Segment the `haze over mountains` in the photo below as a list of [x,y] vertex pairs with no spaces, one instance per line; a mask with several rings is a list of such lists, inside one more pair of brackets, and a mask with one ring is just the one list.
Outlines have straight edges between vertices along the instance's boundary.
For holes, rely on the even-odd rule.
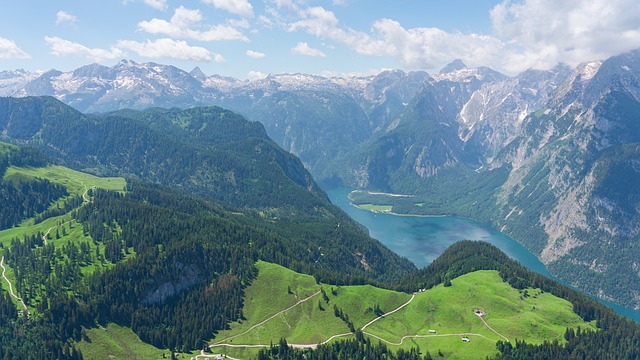
[[[347,186],[419,195],[432,200],[430,206],[404,209],[413,213],[453,213],[486,221],[521,242],[548,264],[551,272],[590,293],[632,307],[640,308],[640,248],[638,244],[640,212],[640,165],[640,50],[582,65],[574,69],[561,65],[547,71],[532,70],[510,77],[488,68],[468,68],[456,60],[439,73],[387,71],[371,77],[343,79],[301,74],[281,74],[250,82],[216,75],[208,76],[196,69],[189,73],[174,67],[150,63],[140,64],[124,60],[115,66],[89,65],[70,72],[29,73],[21,70],[0,72],[0,96],[22,97],[48,94],[83,112],[109,112],[127,108],[221,106],[263,123],[268,135],[283,148],[298,156],[317,181],[327,186]],[[3,136],[10,136],[8,125],[3,128]]]

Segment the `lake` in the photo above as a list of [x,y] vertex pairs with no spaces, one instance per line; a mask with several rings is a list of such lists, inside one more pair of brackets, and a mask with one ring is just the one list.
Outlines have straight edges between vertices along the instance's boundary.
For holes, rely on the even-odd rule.
[[[531,270],[552,278],[566,284],[550,274],[538,258],[517,242],[504,234],[488,225],[471,219],[448,216],[436,216],[432,217],[416,216],[403,216],[372,212],[360,209],[351,205],[348,195],[353,189],[345,188],[339,188],[326,191],[332,202],[346,212],[354,219],[368,229],[371,236],[384,244],[390,249],[398,254],[411,260],[417,267],[422,268],[430,263],[441,254],[452,244],[461,240],[480,240],[488,242],[499,248],[509,256]],[[611,307],[618,313],[640,323],[640,312],[598,299],[607,305]]]

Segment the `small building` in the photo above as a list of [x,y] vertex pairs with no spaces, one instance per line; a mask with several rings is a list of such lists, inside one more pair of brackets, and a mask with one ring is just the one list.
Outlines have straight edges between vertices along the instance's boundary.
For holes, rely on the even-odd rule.
[[470,339],[466,337],[462,337],[462,341],[465,342],[470,342]]
[[435,331],[437,330],[433,330],[431,329],[427,331],[432,334],[437,332]]

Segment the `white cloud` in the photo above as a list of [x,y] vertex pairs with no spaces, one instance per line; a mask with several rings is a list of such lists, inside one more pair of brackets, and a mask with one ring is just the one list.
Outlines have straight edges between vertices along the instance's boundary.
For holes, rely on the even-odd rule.
[[313,48],[310,47],[307,42],[300,42],[293,48],[292,49],[292,53],[296,54],[301,55],[316,57],[326,57],[326,54],[321,51],[317,49]]
[[165,11],[167,8],[167,4],[166,0],[143,0],[144,3],[149,6],[153,8],[161,11]]
[[248,0],[203,0],[203,2],[212,5],[217,9],[222,9],[234,14],[238,15],[243,17],[250,18],[254,17],[253,7]]
[[176,9],[174,14],[169,21],[155,18],[149,21],[143,21],[138,24],[138,28],[143,31],[153,34],[163,34],[175,38],[205,41],[234,40],[248,41],[248,39],[239,31],[233,27],[225,25],[217,25],[209,27],[206,31],[199,31],[192,28],[197,28],[203,19],[203,17],[199,10],[190,10],[181,6]]
[[59,25],[63,23],[68,23],[73,24],[77,22],[77,17],[66,11],[58,11],[56,15],[56,25]]
[[257,59],[265,58],[266,56],[267,55],[263,53],[250,50],[247,50],[246,53],[247,56],[252,58]]
[[226,61],[226,59],[220,54],[216,53],[215,55],[214,53],[214,61],[218,63],[221,63]]
[[23,59],[30,58],[30,56],[18,47],[14,41],[1,37],[0,38],[0,59]]
[[259,71],[250,71],[247,75],[248,79],[252,81],[259,80],[263,79],[267,77],[267,75]]
[[259,23],[267,28],[271,29],[273,26],[273,21],[269,18],[263,15],[261,15],[258,17],[258,21]]
[[251,25],[247,19],[230,19],[226,22],[231,26],[237,28],[249,28],[252,26]]
[[530,67],[541,68],[551,67],[559,62],[563,62],[574,65],[584,61],[601,59],[640,47],[640,2],[633,0],[568,0],[559,2],[551,0],[525,0],[518,3],[504,2],[495,6],[490,13],[495,35],[510,45],[505,58],[505,67],[513,71],[519,71]]
[[342,29],[337,18],[334,13],[321,7],[313,7],[305,10],[301,13],[303,19],[289,24],[289,31],[302,30],[319,38],[328,39],[348,45],[361,55],[374,56],[391,56],[404,66],[412,68],[424,68],[429,69],[455,58],[460,58],[471,63],[486,63],[493,60],[503,46],[502,42],[489,36],[483,36],[474,34],[466,35],[459,33],[448,33],[437,28],[421,28],[405,29],[399,22],[388,19],[377,20],[373,25],[371,33],[360,32],[349,28]]
[[[154,41],[148,40],[145,42],[140,42],[129,40],[121,40],[117,42],[117,47],[130,50],[141,56],[152,58],[169,58],[181,60],[210,61],[213,55],[205,48],[196,46],[191,46],[184,41],[178,41],[167,38],[162,38]],[[214,60],[218,61],[217,53]]]
[[[490,13],[493,26],[493,34],[482,34],[451,32],[431,27],[404,28],[398,21],[390,19],[379,19],[374,22],[369,32],[357,31],[341,23],[334,13],[320,6],[301,8],[289,0],[274,0],[275,6],[268,9],[274,21],[286,19],[289,32],[303,31],[318,38],[349,46],[359,54],[369,56],[389,56],[395,58],[400,65],[407,68],[433,69],[459,57],[470,66],[489,65],[513,73],[532,68],[549,68],[560,62],[576,65],[580,62],[601,59],[640,47],[640,3],[636,0],[568,0],[560,2],[553,0],[534,0],[504,1],[493,8]],[[287,17],[282,16],[284,10],[290,10]]]
[[76,42],[74,42],[57,37],[50,37],[46,36],[45,39],[46,43],[51,46],[51,53],[56,56],[77,56],[84,57],[96,62],[101,62],[108,59],[114,59],[122,57],[123,54],[121,50],[117,48],[113,48],[109,50],[97,48],[89,48]]

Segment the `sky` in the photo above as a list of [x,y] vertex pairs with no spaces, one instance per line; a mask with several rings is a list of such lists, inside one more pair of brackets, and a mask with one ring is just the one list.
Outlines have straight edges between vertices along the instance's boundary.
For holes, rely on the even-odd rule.
[[273,73],[308,73],[326,76],[354,76],[375,74],[386,69],[437,71],[454,59],[460,59],[469,67],[487,66],[511,76],[531,68],[548,69],[562,62],[574,66],[640,48],[640,1],[636,0],[445,0],[200,0],[184,1],[162,0],[28,0],[14,1],[0,0],[0,70],[24,69],[28,71],[60,70],[69,71],[87,64],[96,63],[111,66],[123,59],[172,65],[187,71],[197,66],[207,75],[216,74],[244,79],[258,79]]

